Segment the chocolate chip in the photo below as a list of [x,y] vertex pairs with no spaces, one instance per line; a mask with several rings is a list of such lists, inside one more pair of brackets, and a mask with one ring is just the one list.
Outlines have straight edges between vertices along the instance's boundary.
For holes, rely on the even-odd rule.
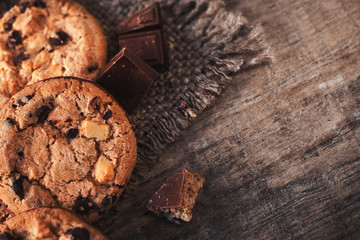
[[21,34],[19,31],[14,30],[8,38],[8,43],[9,47],[15,49],[15,46],[20,44],[22,43],[22,39]]
[[47,119],[50,112],[50,108],[47,106],[45,105],[40,107],[35,111],[34,116],[38,118],[37,123],[42,123]]
[[73,139],[77,137],[78,133],[78,129],[74,128],[75,129],[69,129],[66,135],[68,138]]
[[76,200],[74,207],[73,205],[73,210],[80,214],[86,214],[93,208],[93,204],[91,202],[88,198],[84,198],[80,197]]
[[64,45],[67,41],[69,39],[69,35],[63,31],[60,31],[56,32],[56,33],[58,37],[59,38],[50,38],[49,40],[51,45],[56,46]]
[[60,39],[54,38],[50,38],[49,40],[50,44],[54,46],[58,46],[62,45]]
[[22,2],[21,5],[20,12],[23,13],[24,13],[29,6],[30,5],[29,1],[24,1],[26,2]]
[[87,69],[89,73],[90,73],[98,69],[98,64],[94,64],[94,65],[89,66]]
[[10,233],[5,232],[3,233],[1,233],[0,236],[0,240],[12,240],[15,238],[13,238],[8,234]]
[[22,151],[20,151],[17,153],[20,158],[24,158],[24,152]]
[[99,111],[101,106],[101,102],[100,98],[96,96],[97,97],[95,97],[91,100],[89,104],[89,108],[92,109],[92,107],[95,111]]
[[102,118],[105,120],[107,120],[111,118],[113,114],[111,110],[107,110],[109,111],[106,111]]
[[24,198],[24,194],[23,181],[24,180],[22,176],[21,177],[13,182],[12,188],[15,193],[21,198],[19,199],[23,199]]
[[17,105],[13,104],[12,103],[12,108],[17,108]]
[[46,8],[46,4],[41,0],[35,0],[34,4],[33,5],[34,7],[45,8]]
[[101,205],[104,206],[108,206],[110,203],[110,198],[107,196],[102,200]]
[[50,53],[54,52],[54,49],[51,49],[47,51]]
[[6,120],[9,125],[12,126],[16,125],[16,121],[14,119],[7,117],[7,119]]
[[24,102],[19,98],[18,100],[17,98],[17,103],[19,106],[23,106],[27,104]]
[[12,30],[12,25],[15,21],[16,20],[16,16],[11,17],[6,23],[5,21],[4,28],[4,29],[6,32]]
[[20,65],[21,65],[22,61],[24,61],[30,58],[30,54],[27,54],[23,52],[22,52],[18,54],[15,59],[15,64]]
[[33,95],[26,95],[25,97],[29,100],[30,100],[35,96]]
[[62,31],[60,31],[56,32],[57,35],[62,42],[64,45],[70,37],[69,36],[66,32]]
[[90,234],[88,230],[84,228],[79,227],[75,227],[77,228],[69,229],[66,233],[67,235],[71,235],[73,240],[89,240],[90,238]]

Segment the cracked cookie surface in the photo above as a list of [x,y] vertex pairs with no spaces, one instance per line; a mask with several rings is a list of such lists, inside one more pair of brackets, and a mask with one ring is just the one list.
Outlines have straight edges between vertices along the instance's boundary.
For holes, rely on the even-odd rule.
[[66,210],[58,208],[37,208],[19,214],[14,217],[10,218],[1,225],[0,226],[0,239],[23,239],[21,240],[47,239],[74,240],[72,239],[91,240],[106,240],[107,238],[98,230],[83,221],[85,220]]
[[130,124],[124,111],[116,101],[108,94],[91,82],[68,77],[60,77],[53,79],[47,80],[30,85],[13,95],[0,111],[0,200],[6,205],[9,212],[16,214],[28,209],[44,206],[57,206],[73,210],[82,215],[91,222],[96,220],[116,202],[129,178],[136,162],[136,141]]
[[4,14],[0,21],[0,107],[15,93],[28,84],[52,77],[61,76],[73,76],[90,80],[94,79],[101,69],[105,65],[107,48],[106,43],[106,39],[96,19],[77,3],[66,0],[22,0]]

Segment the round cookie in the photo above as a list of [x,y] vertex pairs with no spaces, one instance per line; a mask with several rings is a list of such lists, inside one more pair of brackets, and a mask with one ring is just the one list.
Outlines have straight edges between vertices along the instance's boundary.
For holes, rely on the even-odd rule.
[[66,210],[58,208],[38,208],[20,213],[14,217],[10,218],[1,225],[0,226],[0,239],[20,239],[24,240],[37,239],[48,239],[71,240],[77,239],[80,240],[104,240],[108,239],[99,231],[74,214]]
[[15,214],[33,208],[44,206],[57,206],[73,210],[82,215],[91,222],[96,220],[115,203],[129,179],[136,160],[136,141],[130,124],[123,110],[113,97],[100,88],[94,83],[69,77],[60,77],[42,81],[26,87],[11,97],[0,111],[0,199],[7,207],[10,212]]
[[15,93],[27,85],[47,78],[59,76],[73,76],[90,80],[94,79],[101,69],[105,65],[107,48],[104,34],[96,19],[77,3],[67,0],[20,0],[18,4],[13,7],[3,15],[0,21],[0,107]]

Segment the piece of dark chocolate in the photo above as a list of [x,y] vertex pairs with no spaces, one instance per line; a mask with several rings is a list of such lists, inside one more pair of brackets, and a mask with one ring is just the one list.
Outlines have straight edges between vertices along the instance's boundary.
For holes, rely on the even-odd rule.
[[148,207],[172,208],[177,208],[182,206],[183,196],[183,189],[185,174],[184,176],[184,171],[181,172],[176,174],[171,177],[165,181],[161,187],[157,190],[150,200],[147,206]]
[[142,99],[143,96],[154,80],[155,80],[160,76],[157,72],[147,64],[128,49],[124,48],[107,64],[102,72],[98,76],[96,81],[107,90],[115,97],[128,113],[133,112]]
[[163,31],[160,29],[155,29],[157,30],[144,31],[122,35],[118,36],[120,49],[125,47],[129,49],[133,52],[139,57],[147,63],[153,67],[158,70],[166,69],[169,66],[168,59],[167,49],[164,42]]
[[202,187],[204,183],[205,179],[197,173],[192,173],[184,169],[183,171],[171,177],[167,180],[163,184],[155,193],[150,200],[147,205],[147,209],[159,216],[165,216],[168,220],[176,223],[180,223],[180,220],[187,222],[191,220],[192,216],[192,210],[195,204],[196,199],[199,191]]
[[144,9],[142,10],[129,17],[118,25],[116,29],[116,33],[120,35],[121,34],[123,34],[136,31],[137,30],[143,30],[162,27],[161,26],[161,17],[159,3],[155,3]]

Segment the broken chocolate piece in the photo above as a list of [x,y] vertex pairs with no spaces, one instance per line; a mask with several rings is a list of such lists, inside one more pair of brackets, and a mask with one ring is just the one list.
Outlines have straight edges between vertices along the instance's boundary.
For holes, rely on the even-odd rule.
[[183,190],[184,180],[185,176],[183,171],[179,173],[178,173],[171,177],[158,189],[150,200],[147,206],[150,207],[154,206],[164,208],[174,208],[181,207],[182,202],[183,198]]
[[182,220],[187,222],[191,220],[192,216],[191,212],[196,200],[199,191],[202,187],[205,179],[197,173],[192,173],[184,169],[183,171],[169,178],[155,193],[152,197],[147,205],[147,208],[154,213],[159,216],[164,216],[168,218],[168,220],[177,223]]
[[158,30],[144,31],[118,36],[120,49],[125,47],[129,49],[133,52],[139,57],[147,63],[156,69],[160,70],[165,69],[169,66],[169,62],[168,58],[167,49],[164,42],[163,31],[160,29],[156,29]]
[[114,96],[125,109],[129,113],[133,112],[142,99],[142,98],[146,91],[155,79],[159,78],[159,74],[147,64],[128,49],[124,48],[108,63],[98,77],[97,82]]
[[132,16],[129,17],[118,25],[116,29],[116,33],[118,34],[122,34],[132,32],[140,29],[144,30],[146,29],[150,29],[161,26],[161,17],[159,3],[155,3],[153,4],[147,8],[136,13]]
[[139,12],[128,18],[118,25],[117,30],[119,37],[119,43],[120,49],[125,47],[129,49],[154,68],[159,71],[166,70],[169,66],[169,61],[168,50],[165,39],[161,20],[161,16],[159,3],[155,3],[149,7]]

